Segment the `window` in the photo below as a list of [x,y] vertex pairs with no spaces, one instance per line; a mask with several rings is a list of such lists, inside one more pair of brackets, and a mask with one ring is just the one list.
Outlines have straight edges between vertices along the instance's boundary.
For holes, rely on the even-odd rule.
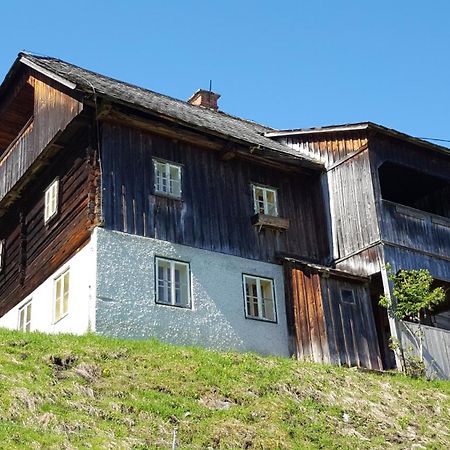
[[5,262],[5,240],[0,240],[0,272],[2,272],[4,268]]
[[341,298],[343,303],[351,304],[355,305],[356,303],[355,297],[354,295],[354,291],[350,289],[341,289]]
[[59,184],[59,180],[55,180],[45,191],[45,202],[44,221],[47,222],[57,214],[58,210],[58,202]]
[[253,185],[254,207],[256,214],[263,214],[273,216],[278,216],[277,197],[277,193],[275,189],[261,186],[257,185]]
[[265,320],[275,322],[276,318],[274,295],[273,284],[273,280],[249,275],[244,275],[245,299],[246,317],[249,318]]
[[154,160],[155,176],[155,193],[159,193],[178,198],[181,198],[181,166],[174,164],[162,161]]
[[30,300],[28,303],[27,303],[19,309],[19,324],[18,329],[21,331],[30,331],[31,323],[31,319],[32,305]]
[[68,314],[69,298],[69,280],[70,282],[69,274],[68,270],[54,280],[54,288],[55,296],[54,309],[54,322],[56,323]]
[[161,258],[157,257],[156,260],[156,275],[157,281],[156,302],[162,304],[187,308],[191,308],[190,296],[189,267],[188,263]]

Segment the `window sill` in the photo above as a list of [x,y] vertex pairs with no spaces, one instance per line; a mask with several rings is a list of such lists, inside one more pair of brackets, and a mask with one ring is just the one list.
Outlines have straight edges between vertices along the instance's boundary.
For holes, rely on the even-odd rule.
[[249,320],[253,320],[261,322],[269,323],[273,324],[277,324],[278,323],[277,320],[264,319],[264,318],[259,317],[255,317],[246,315],[245,318]]
[[193,309],[191,305],[180,305],[168,303],[161,302],[155,301],[155,303],[156,305],[168,307],[182,309],[188,310],[192,310]]
[[183,197],[174,195],[168,193],[160,192],[154,192],[154,196],[157,197],[165,198],[179,201],[181,202]]
[[57,320],[54,321],[53,324],[54,325],[58,324],[60,322],[65,318],[67,317],[69,313],[67,313],[65,314]]
[[280,230],[287,230],[289,227],[289,219],[258,213],[254,215],[251,219],[253,225],[261,228],[263,227],[272,228]]

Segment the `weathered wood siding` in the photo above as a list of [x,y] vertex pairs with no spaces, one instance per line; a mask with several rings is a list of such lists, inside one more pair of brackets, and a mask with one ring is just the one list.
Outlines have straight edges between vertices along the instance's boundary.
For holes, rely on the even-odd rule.
[[380,236],[377,217],[368,150],[365,150],[327,171],[329,189],[333,236],[334,259],[339,260],[364,249],[378,241]]
[[396,204],[386,200],[382,200],[380,206],[382,221],[382,229],[384,241],[428,253],[442,256],[450,261],[450,218],[438,216],[422,211]]
[[[219,152],[119,125],[104,123],[102,128],[103,207],[105,226],[111,229],[254,259],[273,262],[278,252],[297,255],[311,260],[320,261],[327,257],[328,247],[325,214],[319,176],[285,172],[238,159],[221,161]],[[281,217],[289,219],[288,231],[278,231],[252,226],[251,218],[254,214],[251,182],[272,186],[278,189],[279,212]],[[182,201],[154,195],[154,177],[153,156],[182,164]]]
[[296,268],[291,268],[288,274],[290,285],[288,291],[289,298],[288,303],[292,302],[293,330],[294,350],[298,359],[320,362],[330,363],[330,351],[328,345],[328,339],[326,330],[323,306],[320,275],[316,273],[307,272]]
[[384,261],[390,263],[394,272],[395,272],[401,269],[428,269],[433,277],[445,281],[450,281],[450,258],[427,254],[413,249],[404,248],[397,245],[391,245],[385,244],[383,247],[384,257]]
[[[430,378],[450,379],[450,331],[422,325],[423,339],[423,353],[427,375]],[[401,338],[403,346],[408,354],[418,355],[419,351],[417,339],[418,325],[410,322],[401,322]]]
[[[92,206],[89,202],[92,179],[98,175],[95,155],[88,151],[87,136],[79,135],[75,137],[73,145],[63,149],[53,158],[52,165],[46,168],[27,191],[4,216],[0,218],[0,237],[6,241],[4,270],[0,274],[0,316],[17,304],[45,280],[79,248],[88,241],[93,220],[91,212]],[[44,224],[44,191],[57,176],[60,180],[59,214],[48,223]]]
[[[378,136],[374,136],[371,140],[370,149],[377,212],[380,218],[380,230],[382,241],[426,253],[430,256],[435,255],[442,257],[448,261],[450,257],[450,219],[445,217],[435,215],[406,206],[396,204],[382,199],[378,170],[382,164],[388,161],[446,180],[450,183],[450,150],[448,155],[396,139]],[[421,264],[424,257],[417,253],[417,264]],[[447,207],[450,207],[450,202],[447,198]]]
[[294,149],[305,156],[312,156],[324,163],[327,169],[365,148],[368,142],[366,132],[362,130],[348,133],[319,133],[313,133],[306,135],[296,135],[276,138],[277,141],[286,145]]
[[[321,282],[324,315],[330,355],[330,360],[333,364],[364,367],[378,370],[382,368],[381,358],[379,350],[377,334],[373,314],[368,284],[364,284],[333,277],[328,278],[322,277]],[[354,291],[355,304],[342,302],[341,293],[342,288]]]
[[305,135],[288,136],[277,140],[295,149],[301,154],[316,157],[324,163],[327,169],[327,179],[333,243],[333,258],[338,261],[364,249],[378,241],[380,236],[376,213],[375,202],[368,148],[368,142],[366,131],[362,130],[349,133],[320,133]]
[[[331,363],[341,365],[358,366],[380,370],[382,366],[368,285],[342,278],[323,276],[318,272],[307,268],[292,267],[288,266],[287,275],[289,280],[287,288],[288,294],[287,302],[291,310],[288,314],[293,342],[293,349],[299,359]],[[354,291],[355,305],[343,302],[341,296],[341,289],[348,289]]]
[[64,130],[74,117],[82,111],[82,103],[43,81],[30,76],[28,82],[34,89],[34,115],[28,127],[24,132],[0,157],[0,201],[2,200],[46,147],[55,137],[59,131]]

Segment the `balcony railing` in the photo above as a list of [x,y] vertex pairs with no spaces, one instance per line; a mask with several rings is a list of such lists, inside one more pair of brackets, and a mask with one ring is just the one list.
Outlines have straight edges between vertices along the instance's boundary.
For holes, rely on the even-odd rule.
[[0,202],[4,197],[10,191],[36,158],[34,150],[33,141],[34,134],[33,132],[34,126],[33,118],[31,118],[16,138],[0,157]]
[[445,257],[450,257],[450,218],[443,217],[409,207],[394,203],[386,200],[382,200],[381,226],[382,238],[383,240],[406,247]]

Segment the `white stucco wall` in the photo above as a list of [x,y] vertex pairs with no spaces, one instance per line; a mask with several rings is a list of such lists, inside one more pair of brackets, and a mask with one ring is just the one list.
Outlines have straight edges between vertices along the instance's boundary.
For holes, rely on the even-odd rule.
[[[186,345],[197,345],[218,349],[231,349],[277,355],[288,356],[288,346],[282,266],[237,257],[175,244],[169,242],[100,229],[97,232],[97,276],[96,331],[101,334],[134,338],[154,337],[167,342]],[[155,304],[155,255],[189,262],[191,274],[192,310]],[[245,318],[242,273],[272,278],[274,282],[277,317],[277,324]]]
[[[31,331],[39,331],[51,333],[56,333],[60,332],[78,334],[83,334],[90,330],[94,331],[95,319],[95,292],[96,256],[95,233],[90,242],[85,246],[46,280],[26,298],[0,318],[0,327],[12,329],[17,329],[19,322],[19,308],[31,300],[32,304]],[[54,284],[54,280],[68,269],[70,270],[69,300],[68,314],[56,323],[54,323]]]

